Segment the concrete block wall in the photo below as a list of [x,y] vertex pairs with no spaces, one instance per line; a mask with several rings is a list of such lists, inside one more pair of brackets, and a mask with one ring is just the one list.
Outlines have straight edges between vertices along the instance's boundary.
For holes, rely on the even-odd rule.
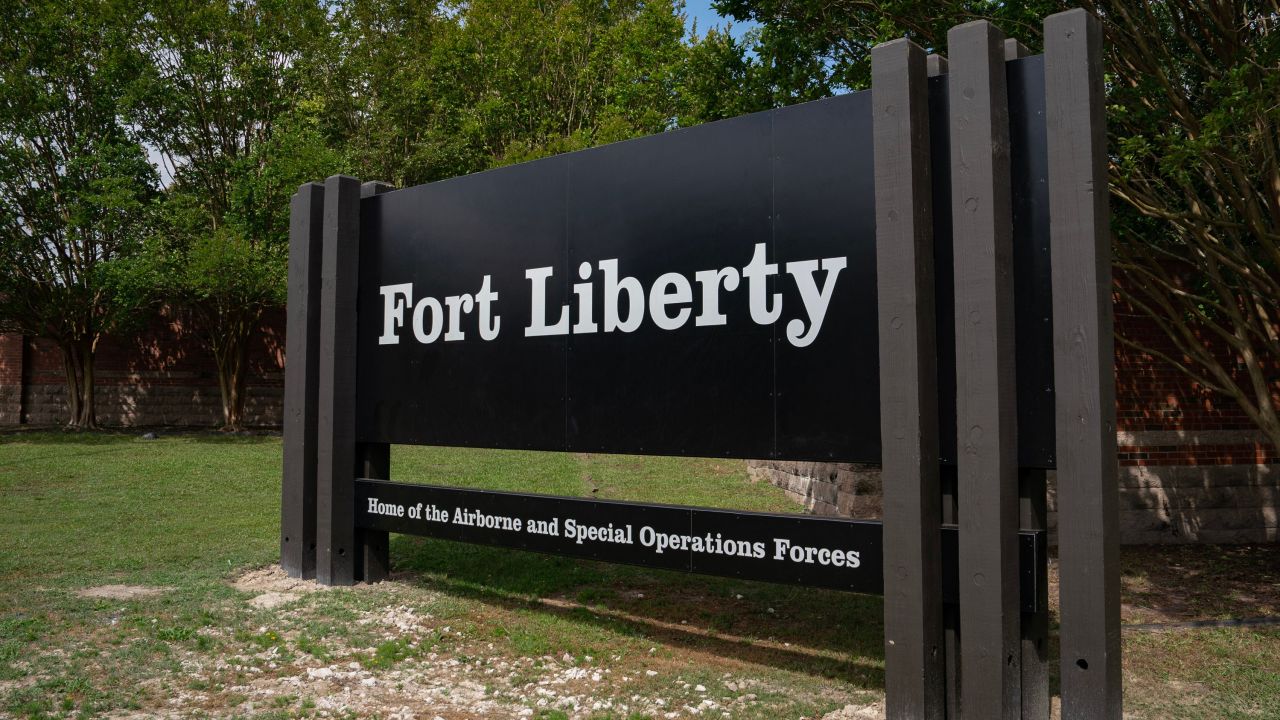
[[[108,427],[125,427],[158,425],[217,427],[223,420],[220,391],[217,386],[141,385],[97,385],[95,396],[99,424]],[[27,387],[27,409],[24,422],[31,425],[44,426],[65,423],[67,418],[66,384],[41,384]],[[251,386],[246,389],[245,424],[252,427],[274,427],[281,423],[283,389],[278,386]]]
[[881,517],[882,491],[880,470],[877,466],[847,463],[829,463],[750,460],[748,464],[748,472],[753,479],[770,483],[783,489],[786,494],[806,511],[816,515],[872,519]]
[[[1217,543],[1260,543],[1280,541],[1280,464],[1241,464],[1237,465],[1162,466],[1152,465],[1121,467],[1119,475],[1119,524],[1122,544],[1161,544],[1194,542]],[[1050,540],[1054,540],[1057,524],[1055,484],[1050,477],[1048,501]]]
[[[1119,474],[1119,524],[1122,544],[1219,543],[1259,543],[1280,541],[1280,464],[1245,464],[1233,465],[1121,466]],[[748,461],[751,477],[781,487],[798,506],[811,514],[866,519],[881,518],[881,474],[876,466],[824,463],[762,461]],[[1048,519],[1050,544],[1057,544],[1056,473],[1048,471]]]

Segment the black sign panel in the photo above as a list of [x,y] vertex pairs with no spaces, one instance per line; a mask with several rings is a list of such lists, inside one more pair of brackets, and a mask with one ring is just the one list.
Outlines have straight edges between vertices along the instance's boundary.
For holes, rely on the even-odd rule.
[[[877,462],[880,455],[872,132],[869,93],[854,93],[369,197],[361,201],[357,430],[361,441],[604,452]],[[1043,65],[1033,58],[1009,63],[1014,187],[1015,195],[1020,446],[1023,465],[1050,466],[1053,446],[1049,312],[1047,200],[1044,196]],[[933,152],[938,245],[940,374],[944,458],[954,459],[954,352],[950,284],[946,138]],[[931,86],[932,126],[946,128],[945,85]]]
[[[557,555],[706,574],[883,595],[883,526],[880,522],[585,499],[400,483],[364,479],[356,480],[356,527],[527,550]],[[1037,574],[1047,548],[1043,531],[1023,531],[1019,537],[1020,589],[1024,611],[1035,610]],[[944,601],[958,601],[956,527],[943,527]]]
[[873,593],[882,593],[882,526],[875,522],[782,515],[473,490],[359,479],[356,484],[356,525],[360,527],[515,548],[567,556],[709,574]]

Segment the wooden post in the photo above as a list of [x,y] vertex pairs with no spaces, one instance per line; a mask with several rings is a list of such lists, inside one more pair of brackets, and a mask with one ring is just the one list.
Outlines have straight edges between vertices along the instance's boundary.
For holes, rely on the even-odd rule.
[[1045,22],[1045,59],[1056,406],[1062,715],[1063,719],[1118,720],[1122,715],[1122,696],[1118,552],[1117,477],[1109,215],[1101,28],[1098,21],[1082,9],[1051,15]]
[[359,180],[339,175],[326,179],[324,200],[318,409],[317,496],[317,581],[327,585],[350,585],[354,583],[356,557],[354,499],[355,442],[356,294],[358,279],[359,205],[360,193]]
[[[1036,612],[1021,614],[1022,673],[1021,677],[1022,717],[1027,720],[1048,720],[1051,710],[1048,677],[1048,644],[1049,632],[1047,563],[1039,563],[1034,570],[1037,574],[1036,591]],[[1022,468],[1019,472],[1019,527],[1025,530],[1047,530],[1046,470],[1040,468]]]
[[[959,665],[960,639],[959,606],[954,604],[944,604],[943,612],[945,669],[945,689],[947,718],[959,718],[959,695],[961,674]],[[946,465],[939,468],[939,480],[941,503],[941,523],[954,525],[958,522],[957,474],[955,465]],[[949,68],[947,58],[939,54],[929,54],[927,58],[927,74],[931,78],[947,75]],[[931,154],[940,151],[935,147],[931,147]],[[943,322],[951,322],[950,317]]]
[[938,405],[933,256],[933,233],[928,94],[925,51],[904,38],[872,49],[872,94],[875,168],[876,240],[885,547],[884,556],[886,699],[888,718],[912,719],[945,718],[945,674],[941,579]]
[[1020,716],[1020,616],[1017,537],[1018,505],[1011,205],[1008,112],[1003,33],[984,20],[953,27],[948,33],[949,86],[957,378],[958,492],[960,502],[959,577],[961,627],[962,715],[969,718],[1016,718]]
[[316,460],[321,258],[324,187],[317,183],[308,183],[301,186],[291,201],[283,426],[284,446],[281,504],[281,565],[289,576],[310,579],[316,576]]
[[948,70],[948,62],[945,56],[938,54],[929,54],[927,57],[927,73],[929,77],[933,77],[947,74]]
[[[1021,681],[1022,715],[1024,719],[1048,720],[1051,712],[1048,681],[1048,614],[1047,567],[1042,566],[1034,569],[1037,574],[1036,613],[1023,613],[1021,621],[1022,667]],[[1024,530],[1047,530],[1046,479],[1045,470],[1040,468],[1020,468],[1019,473],[1019,527]],[[1030,50],[1015,38],[1007,38],[1003,46],[1006,62],[1030,56]]]
[[[360,529],[357,534],[356,578],[368,582],[378,582],[386,579],[389,573],[389,537],[387,531]],[[358,443],[356,450],[356,477],[390,480],[390,445],[385,443]],[[374,181],[362,184],[360,190],[361,200],[392,190],[393,186],[387,183]]]

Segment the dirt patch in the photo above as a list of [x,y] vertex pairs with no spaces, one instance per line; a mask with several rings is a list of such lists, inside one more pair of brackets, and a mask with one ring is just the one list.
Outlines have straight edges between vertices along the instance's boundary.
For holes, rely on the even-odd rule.
[[103,585],[80,590],[76,594],[82,597],[118,600],[127,600],[150,597],[173,591],[174,587],[154,586],[122,585]]
[[883,720],[886,716],[885,705],[882,700],[868,705],[847,705],[843,708],[824,715],[822,720]]
[[232,581],[232,586],[236,589],[243,592],[264,592],[287,593],[300,595],[329,589],[315,581],[289,577],[280,565],[272,565],[247,571]]
[[237,590],[247,593],[257,593],[247,603],[252,606],[261,609],[273,609],[295,601],[311,593],[325,591],[332,589],[315,581],[291,577],[277,564],[247,571],[232,581],[231,585]]

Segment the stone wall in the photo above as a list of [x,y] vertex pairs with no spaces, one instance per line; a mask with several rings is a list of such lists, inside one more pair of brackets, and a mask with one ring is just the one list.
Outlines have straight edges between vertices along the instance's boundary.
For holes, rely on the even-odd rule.
[[[139,383],[128,385],[98,385],[95,395],[98,422],[104,426],[219,426],[223,420],[220,391],[217,386],[147,385]],[[26,387],[25,423],[33,425],[57,425],[65,422],[68,415],[65,384],[41,384]],[[278,386],[251,386],[246,389],[245,424],[252,427],[271,427],[280,425],[284,390]]]
[[812,514],[867,519],[879,518],[881,510],[881,478],[878,466],[858,464],[749,460],[748,471],[752,479],[768,482],[783,489],[786,495]]
[[[1214,543],[1256,543],[1280,541],[1280,464],[1240,464],[1236,465],[1127,466],[1119,468],[1119,523],[1121,544]],[[797,504],[812,514],[866,519],[881,518],[881,476],[876,466],[862,465],[795,462],[749,461],[749,472],[753,477],[781,487]],[[1048,518],[1050,542],[1055,545],[1057,524],[1055,472],[1048,472]]]
[[[1216,543],[1259,543],[1280,541],[1277,518],[1280,513],[1280,464],[1243,464],[1239,465],[1164,466],[1155,465],[1122,467],[1119,473],[1119,525],[1122,544],[1154,544],[1195,542]],[[1049,525],[1052,542],[1057,525],[1055,485],[1050,478]]]

